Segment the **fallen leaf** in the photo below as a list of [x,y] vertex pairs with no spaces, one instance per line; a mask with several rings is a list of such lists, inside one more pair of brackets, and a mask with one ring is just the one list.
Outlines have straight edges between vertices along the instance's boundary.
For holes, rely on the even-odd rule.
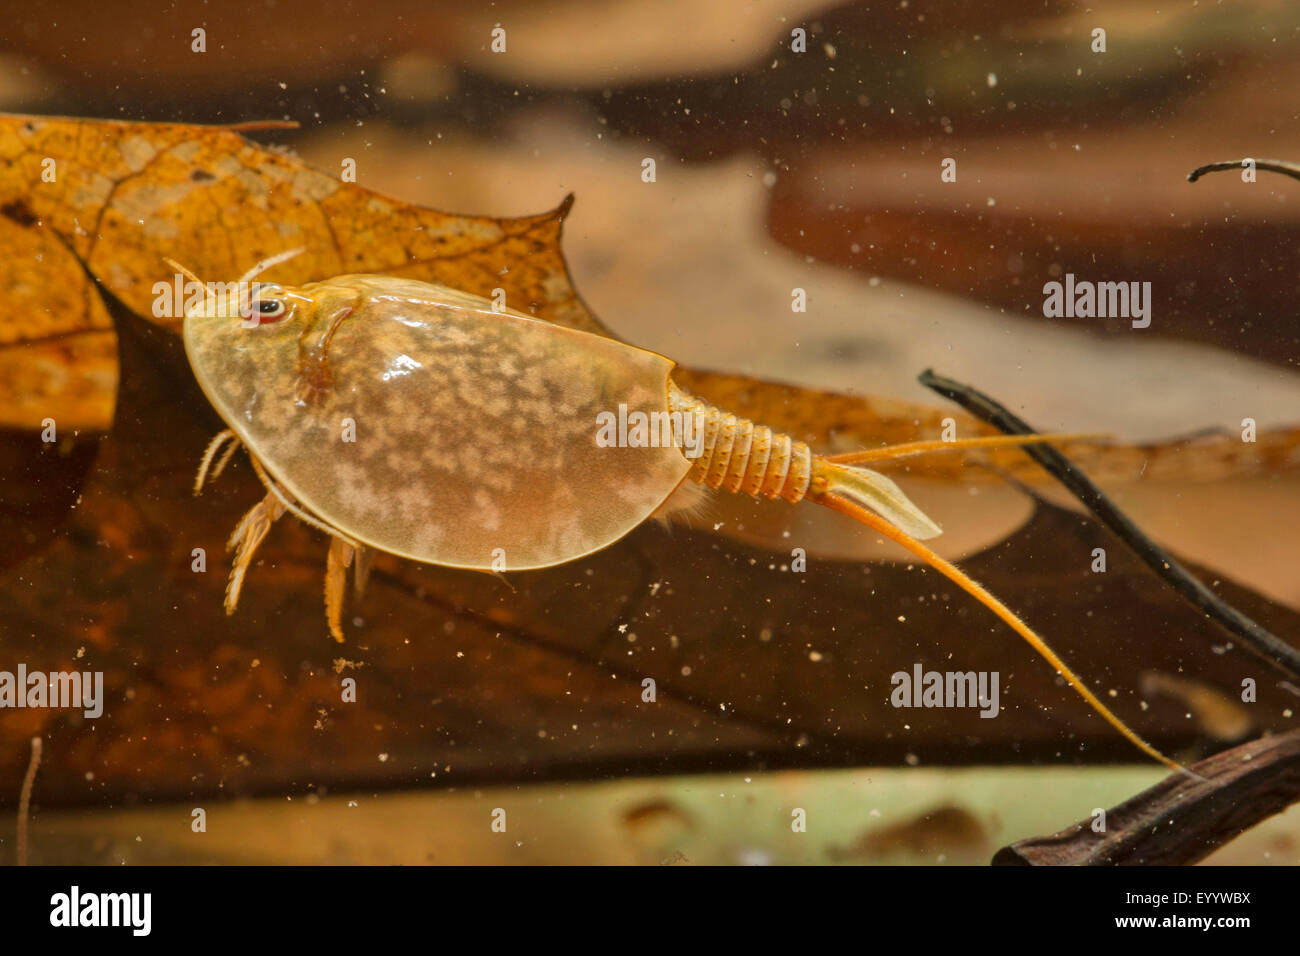
[[[237,616],[221,613],[224,539],[259,487],[240,463],[196,506],[188,494],[195,461],[218,423],[200,394],[168,323],[150,324],[152,282],[167,278],[160,255],[178,257],[204,276],[230,279],[262,256],[313,238],[320,244],[274,273],[285,282],[351,269],[433,277],[479,293],[503,282],[508,298],[544,318],[599,330],[568,282],[558,244],[562,211],[522,220],[443,216],[341,183],[227,130],[8,118],[0,139],[0,206],[31,255],[47,250],[53,286],[77,289],[68,306],[51,312],[32,289],[11,316],[37,306],[72,337],[105,334],[95,303],[112,324],[122,357],[119,406],[80,489],[80,503],[0,576],[0,633],[4,647],[33,670],[102,670],[109,703],[100,723],[49,710],[14,710],[0,727],[0,774],[19,775],[31,733],[47,735],[42,801],[69,804],[224,793],[282,792],[288,780],[321,787],[406,786],[505,778],[912,760],[940,761],[1131,757],[1128,747],[1017,640],[931,572],[905,566],[818,563],[813,574],[796,575],[771,552],[689,529],[648,526],[597,556],[509,581],[380,557],[367,596],[348,607],[358,701],[345,704],[318,606],[323,545],[316,533],[290,521],[277,525],[253,569]],[[1236,650],[1212,656],[1217,633],[1117,550],[1102,588],[1079,557],[1109,538],[1084,518],[1044,506],[1012,543],[972,559],[968,569],[1043,629],[1082,672],[1114,686],[1116,710],[1160,747],[1204,745],[1170,700],[1142,709],[1134,666],[1192,675],[1226,692],[1254,662]],[[956,655],[963,669],[997,669],[1006,676],[1004,719],[893,709],[887,701],[891,673],[913,661],[943,663]],[[764,383],[699,376],[696,383],[807,427],[869,430],[908,412]],[[1298,617],[1227,581],[1222,593],[1273,629],[1295,632]],[[47,151],[64,170],[63,192],[42,192],[38,171]],[[49,339],[10,317],[15,341],[34,346]],[[660,686],[654,708],[640,698],[647,674]],[[806,400],[830,403],[817,419],[795,406]],[[80,258],[103,285],[106,298],[85,281]],[[207,571],[191,571],[195,547],[205,550]],[[1260,726],[1288,726],[1276,708]],[[100,158],[116,179],[95,178]]]

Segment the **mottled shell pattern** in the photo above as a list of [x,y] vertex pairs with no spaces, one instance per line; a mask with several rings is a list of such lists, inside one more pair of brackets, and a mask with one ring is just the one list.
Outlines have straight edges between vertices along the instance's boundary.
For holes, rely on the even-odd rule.
[[600,550],[627,534],[660,506],[687,475],[691,463],[677,447],[603,447],[597,440],[597,415],[618,411],[664,412],[673,362],[655,353],[495,307],[489,300],[438,285],[402,278],[348,275],[296,287],[262,283],[256,288],[254,308],[281,313],[247,321],[213,299],[188,311],[184,324],[184,343],[199,384],[218,412],[265,468],[309,512],[361,544],[426,563],[483,570],[522,570],[554,565]]

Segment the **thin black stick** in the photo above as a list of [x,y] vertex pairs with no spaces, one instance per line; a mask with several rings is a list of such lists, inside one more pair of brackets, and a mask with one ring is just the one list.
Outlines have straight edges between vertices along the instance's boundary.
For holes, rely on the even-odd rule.
[[[1256,168],[1279,173],[1300,180],[1300,164],[1279,160],[1259,160],[1251,159],[1250,161]],[[1187,178],[1189,182],[1195,182],[1206,173],[1242,169],[1242,164],[1247,160],[1218,162],[1204,165],[1192,171]]]
[[1095,833],[1091,817],[1053,835],[1024,840],[1001,849],[993,858],[993,865],[1183,865],[1196,863],[1264,819],[1280,812],[1300,800],[1300,730],[1257,739],[1217,754],[1188,768],[1200,779],[1191,783],[1184,774],[1174,774],[1106,812],[1106,829]]
[[[1036,461],[1074,495],[1107,527],[1168,584],[1225,630],[1241,639],[1247,649],[1280,671],[1294,678],[1300,677],[1300,650],[1283,641],[1220,598],[1171,555],[1153,542],[1059,451],[1047,444],[1023,445],[1021,450]],[[963,407],[978,418],[1009,434],[1036,434],[1036,430],[996,401],[974,388],[937,375],[928,369],[919,376],[920,382]]]

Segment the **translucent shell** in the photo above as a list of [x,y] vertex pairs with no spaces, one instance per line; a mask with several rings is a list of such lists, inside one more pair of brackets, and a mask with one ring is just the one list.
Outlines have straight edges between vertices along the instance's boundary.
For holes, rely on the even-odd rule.
[[263,465],[311,514],[363,544],[419,561],[479,570],[521,570],[560,564],[602,549],[630,532],[660,506],[687,474],[691,463],[676,447],[602,447],[597,440],[600,413],[664,413],[672,361],[652,352],[508,311],[495,311],[490,301],[438,285],[384,276],[343,276],[320,283],[274,290],[289,306],[282,317],[254,325],[206,305],[191,310],[183,323],[186,350],[199,383],[214,407]]

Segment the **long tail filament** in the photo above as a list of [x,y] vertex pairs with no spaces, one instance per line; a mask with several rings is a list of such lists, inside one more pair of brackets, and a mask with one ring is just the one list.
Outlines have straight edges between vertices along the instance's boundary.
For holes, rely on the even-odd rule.
[[917,539],[937,537],[942,531],[889,477],[860,465],[921,454],[966,449],[1015,446],[1052,440],[1096,440],[1102,435],[1044,435],[992,436],[950,441],[922,441],[828,457],[813,454],[806,444],[709,405],[670,383],[669,402],[671,410],[701,417],[703,428],[703,452],[694,462],[689,478],[708,487],[797,503],[805,498],[849,516],[902,546],[966,591],[1018,634],[1061,675],[1089,705],[1138,749],[1172,770],[1196,776],[1144,740],[1102,702],[1034,630],[980,584]]
[[1128,740],[1145,753],[1176,772],[1186,772],[1185,768],[1149,744],[1108,708],[1084,683],[1038,634],[985,588],[927,546],[861,506],[833,494],[827,494],[813,499],[818,503],[849,516],[870,527],[909,550],[976,599],[1016,632],[1041,656],[1061,674],[1075,691]]

